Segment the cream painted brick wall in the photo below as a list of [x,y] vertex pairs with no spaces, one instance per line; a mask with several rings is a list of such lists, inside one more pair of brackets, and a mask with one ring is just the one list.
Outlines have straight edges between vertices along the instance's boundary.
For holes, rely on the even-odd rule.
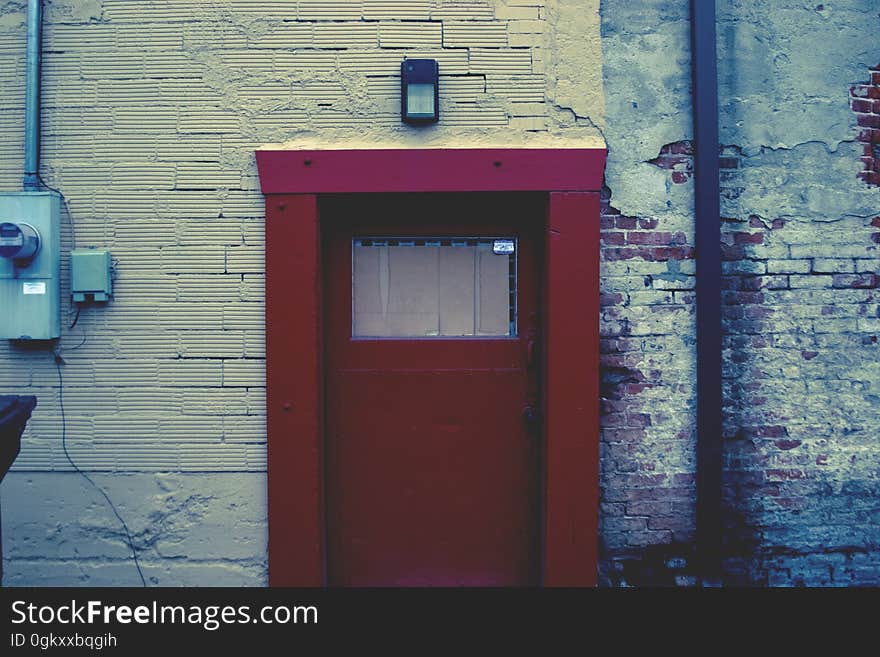
[[[68,438],[84,469],[165,470],[171,462],[181,469],[260,470],[265,460],[246,457],[229,439],[223,417],[254,416],[255,422],[234,425],[237,442],[250,427],[249,441],[261,451],[265,442],[263,398],[263,206],[253,156],[255,147],[304,135],[336,136],[379,130],[374,136],[413,134],[399,122],[399,63],[405,56],[435,57],[441,64],[442,124],[423,133],[443,140],[471,132],[540,133],[555,129],[544,66],[556,3],[537,0],[425,0],[403,3],[386,0],[302,0],[285,2],[103,1],[84,4],[63,0],[45,7],[41,176],[64,193],[75,223],[77,244],[111,247],[116,263],[115,299],[105,308],[85,308],[76,327],[62,336],[65,387],[81,401],[68,409]],[[50,353],[16,348],[0,344],[0,391],[39,392],[40,400],[16,469],[68,468],[60,456],[57,394],[46,395],[58,383]],[[11,4],[0,21],[0,140],[0,190],[18,189],[22,165],[25,16]],[[175,394],[192,386],[204,400],[204,430],[182,425],[169,434],[179,408]],[[138,451],[107,439],[109,426],[136,428]],[[193,450],[199,459],[176,459],[180,449]],[[64,223],[65,245],[71,246],[70,223]],[[162,458],[145,459],[143,449]],[[245,395],[227,396],[243,386]]]
[[[333,142],[398,140],[436,145],[471,145],[476,139],[519,144],[535,136],[598,137],[593,125],[575,124],[554,103],[555,73],[546,65],[565,56],[547,57],[562,8],[584,19],[593,59],[582,62],[586,69],[601,70],[597,1],[567,0],[199,0],[55,0],[44,5],[41,176],[66,196],[62,230],[65,251],[75,244],[111,248],[115,262],[114,300],[105,307],[88,307],[61,340],[67,447],[81,469],[94,472],[116,500],[133,531],[149,584],[265,584],[265,467],[264,200],[260,191],[253,150],[264,145],[302,138]],[[35,394],[39,400],[13,471],[3,484],[3,495],[28,493],[42,500],[30,506],[4,503],[6,584],[133,584],[133,572],[114,517],[71,471],[62,451],[58,376],[51,352],[0,343],[0,393]],[[25,32],[23,3],[5,3],[0,16],[0,191],[19,190],[23,163]],[[417,131],[399,120],[399,63],[406,57],[432,57],[440,61],[442,123]],[[220,517],[232,507],[246,527],[247,545],[229,536],[226,524],[203,526],[200,517]],[[56,532],[52,497],[69,493],[64,531]],[[65,547],[73,540],[86,551],[78,558]],[[197,519],[168,528],[165,517]],[[65,300],[63,315],[68,323],[74,317]],[[68,289],[66,261],[63,267],[63,295]],[[601,107],[601,88],[589,87]],[[74,524],[88,515],[88,527]]]

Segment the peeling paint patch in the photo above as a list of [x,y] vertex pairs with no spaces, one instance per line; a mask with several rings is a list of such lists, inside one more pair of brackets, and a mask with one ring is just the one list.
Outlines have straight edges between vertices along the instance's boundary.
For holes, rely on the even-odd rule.
[[693,149],[691,140],[682,140],[662,146],[657,157],[647,162],[661,169],[670,170],[670,180],[672,184],[682,184],[690,180],[693,173]]

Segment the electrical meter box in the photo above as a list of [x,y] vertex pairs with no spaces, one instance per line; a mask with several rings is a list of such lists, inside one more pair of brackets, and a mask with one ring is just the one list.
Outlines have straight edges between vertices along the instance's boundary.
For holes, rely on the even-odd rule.
[[93,248],[75,249],[70,252],[71,286],[72,300],[76,303],[83,303],[90,299],[96,302],[107,301],[112,293],[111,256],[109,249]]
[[0,338],[15,339],[47,340],[60,337],[60,196],[53,192],[19,192],[15,193],[0,193]]

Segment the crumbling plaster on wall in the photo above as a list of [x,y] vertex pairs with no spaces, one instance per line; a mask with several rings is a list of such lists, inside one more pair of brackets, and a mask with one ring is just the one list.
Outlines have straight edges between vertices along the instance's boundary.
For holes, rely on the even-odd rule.
[[[832,221],[850,216],[868,218],[880,211],[880,192],[863,184],[856,175],[861,169],[861,145],[855,139],[858,129],[847,101],[848,89],[866,77],[868,67],[880,61],[880,42],[869,37],[871,24],[880,29],[877,3],[866,0],[851,0],[840,2],[766,2],[719,2],[718,45],[719,96],[719,127],[721,144],[737,145],[743,157],[739,216],[783,217],[811,221]],[[722,216],[738,216],[723,209]]]
[[691,136],[688,2],[630,2],[602,0],[601,9],[606,112],[604,132],[609,149],[605,175],[609,207],[603,210],[603,259],[600,272],[604,302],[601,323],[602,347],[602,434],[600,450],[601,488],[600,536],[603,553],[603,577],[608,584],[616,579],[605,570],[611,557],[656,544],[691,541],[693,534],[693,488],[695,464],[693,421],[696,402],[694,337],[696,329],[693,308],[694,261],[688,245],[693,244],[692,184],[673,184],[670,171],[652,164],[664,145],[682,142]]
[[[868,343],[855,348],[849,337],[878,328],[871,290],[824,289],[835,275],[880,273],[880,246],[872,237],[872,219],[880,213],[880,191],[860,181],[862,145],[854,140],[858,130],[846,97],[851,85],[865,79],[870,64],[880,61],[880,41],[864,37],[880,29],[878,4],[867,0],[823,3],[785,2],[720,3],[719,28],[720,129],[722,143],[736,143],[742,159],[730,182],[739,192],[722,198],[722,215],[744,223],[749,217],[785,225],[784,230],[770,231],[761,252],[777,258],[812,258],[809,273],[796,284],[817,289],[766,293],[764,300],[767,314],[766,331],[774,334],[775,351],[754,351],[744,363],[743,375],[767,380],[759,393],[785,430],[785,438],[800,442],[799,452],[786,458],[770,455],[768,460],[789,467],[805,457],[823,465],[808,475],[815,494],[800,507],[804,517],[832,513],[826,533],[795,542],[784,510],[769,502],[762,510],[766,545],[788,545],[791,549],[808,551],[817,541],[830,549],[878,541],[877,530],[864,525],[857,490],[875,479],[880,462],[876,449],[876,428],[880,426],[880,411],[873,400],[880,377],[880,365],[871,358]],[[811,321],[814,305],[801,308],[773,305],[788,302],[823,305],[825,320]],[[746,397],[740,401],[744,409],[750,405]],[[788,384],[779,389],[780,375]]]
[[852,26],[877,24],[878,7],[872,0],[847,0],[823,3],[792,0],[747,2],[737,1],[718,2],[718,67],[720,90],[720,139],[723,144],[739,144],[745,155],[755,154],[763,148],[790,149],[812,141],[822,142],[834,151],[841,142],[853,140],[852,116],[842,98],[848,87],[863,77],[868,66],[877,64],[879,50],[876,39],[866,38],[871,29],[857,30]]
[[[817,4],[794,2],[719,2],[718,9],[719,128],[721,145],[732,145],[743,160],[738,176],[741,194],[722,198],[722,216],[778,218],[826,222],[848,217],[870,219],[880,209],[880,194],[859,181],[861,145],[855,141],[857,129],[846,99],[849,86],[865,78],[869,63],[880,61],[880,45],[850,26],[878,20],[876,6],[869,1]],[[693,184],[673,185],[667,173],[650,163],[665,145],[692,138],[688,3],[646,2],[636,4],[605,0],[602,4],[603,57],[606,87],[607,123],[604,132],[609,150],[605,181],[612,193],[611,205],[626,215],[664,218],[670,226],[692,235]]]
[[880,211],[880,190],[868,186],[859,180],[861,145],[849,141],[841,142],[836,150],[831,150],[821,141],[808,141],[789,148],[765,149],[750,157],[743,157],[739,174],[742,191],[738,198],[722,205],[722,216],[744,216],[755,215],[765,218],[781,218],[799,221],[828,223],[852,217],[869,220]]
[[[849,88],[865,78],[880,59],[880,42],[869,36],[880,29],[877,2],[717,2],[720,132],[725,162],[722,163],[721,215],[725,253],[725,454],[734,498],[728,498],[731,541],[745,540],[739,548],[752,555],[744,583],[844,583],[877,581],[866,565],[880,543],[876,524],[870,522],[880,457],[877,456],[876,428],[880,426],[876,387],[880,376],[873,346],[879,329],[875,287],[879,270],[877,215],[880,214],[880,195],[855,175],[862,169],[855,114],[849,108]],[[692,241],[693,178],[680,174],[678,184],[660,156],[692,138],[689,3],[603,1],[601,8],[607,113],[604,133],[609,147],[606,181],[611,207],[631,217],[656,219],[657,230],[681,231]],[[642,549],[659,537],[643,533],[646,510],[648,529],[671,490],[658,500],[655,508],[643,509],[625,502],[644,497],[654,474],[669,470],[654,457],[692,401],[667,395],[645,404],[644,392],[613,402],[615,413],[630,408],[651,415],[641,435],[639,468],[646,473],[629,481],[613,458],[601,458],[606,485],[601,535],[611,553]],[[616,324],[627,323],[627,332],[658,330],[637,326],[653,314],[635,305],[654,302],[635,295],[638,275],[659,265],[673,265],[665,282],[653,275],[655,287],[692,289],[692,261],[644,262],[638,260],[603,262],[603,291],[616,296],[603,317],[603,331],[616,334]],[[653,336],[661,350],[681,338],[678,357],[692,362],[694,326],[666,327],[667,336]],[[662,361],[643,349],[602,358],[626,363],[637,374]],[[623,454],[634,453],[628,442],[614,444],[615,432],[604,449]],[[656,376],[675,381],[677,370],[660,367]],[[688,444],[671,448],[687,463]],[[631,229],[651,219],[629,219]]]
[[[864,79],[868,67],[880,60],[880,46],[850,26],[878,21],[875,2],[816,3],[790,2],[718,2],[719,137],[721,144],[736,146],[744,158],[760,158],[744,172],[744,193],[737,203],[742,212],[768,217],[787,215],[826,221],[849,215],[865,217],[877,212],[879,196],[858,181],[860,145],[855,142],[856,128],[847,101],[848,87]],[[607,0],[601,4],[607,116],[605,134],[609,149],[606,181],[613,193],[611,204],[626,215],[684,217],[691,215],[692,188],[670,184],[666,173],[648,164],[664,145],[692,138],[690,71],[690,31],[688,3],[644,2],[635,4]],[[760,172],[764,162],[774,168],[783,159],[787,174],[768,177]],[[823,174],[822,187],[813,186],[819,171]],[[803,198],[791,190],[801,185]]]
[[670,185],[667,173],[650,164],[649,160],[656,158],[663,145],[690,138],[692,131],[691,114],[689,24],[688,4],[663,2],[629,3],[618,0],[604,0],[601,6],[603,58],[606,95],[606,126],[604,132],[609,149],[605,182],[612,192],[611,204],[625,215],[670,218],[680,227],[690,224],[692,193],[690,186]]
[[586,122],[588,127],[592,124],[600,135],[605,123],[605,112],[602,67],[602,49],[598,0],[586,2],[563,0],[548,4],[546,8],[549,29],[545,46],[548,53],[547,88],[548,102],[552,104],[554,112],[564,114],[555,118],[556,125],[570,127],[571,117],[577,123]]

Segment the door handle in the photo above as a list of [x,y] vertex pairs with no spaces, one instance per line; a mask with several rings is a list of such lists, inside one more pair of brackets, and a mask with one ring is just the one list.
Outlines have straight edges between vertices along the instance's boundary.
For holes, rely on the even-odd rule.
[[533,406],[526,406],[523,410],[523,418],[528,432],[531,436],[536,438],[541,436],[543,425],[543,418],[541,412]]

